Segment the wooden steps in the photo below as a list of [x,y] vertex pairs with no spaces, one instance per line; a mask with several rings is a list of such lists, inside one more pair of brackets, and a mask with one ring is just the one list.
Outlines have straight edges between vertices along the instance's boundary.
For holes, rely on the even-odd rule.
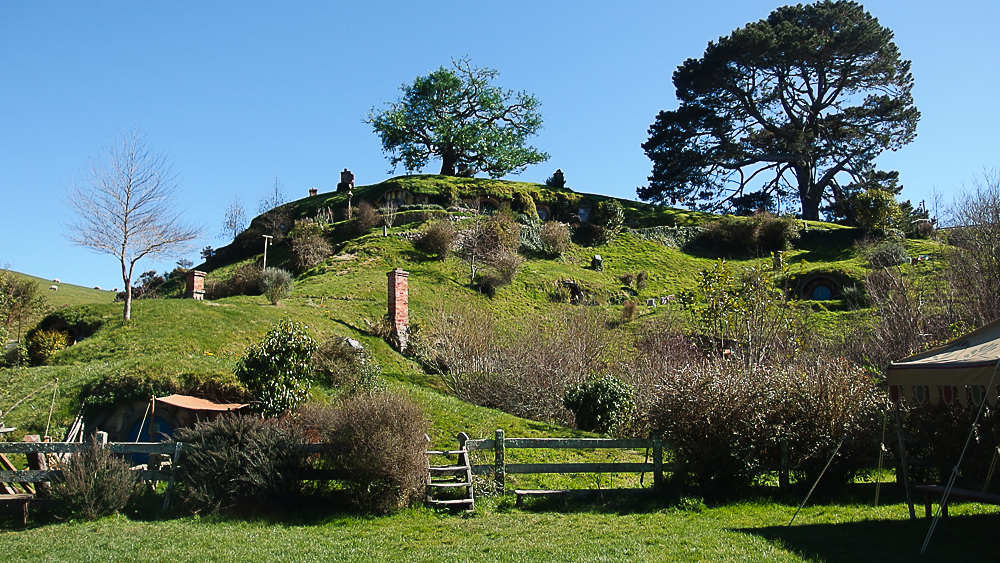
[[[463,449],[442,451],[438,450],[427,450],[428,472],[426,504],[430,506],[437,506],[453,508],[460,507],[465,507],[466,511],[475,510],[472,474],[472,470],[467,450]],[[448,465],[431,465],[431,458],[447,458]],[[464,444],[462,440],[464,433],[459,436],[460,442]],[[457,458],[453,465],[453,458]]]

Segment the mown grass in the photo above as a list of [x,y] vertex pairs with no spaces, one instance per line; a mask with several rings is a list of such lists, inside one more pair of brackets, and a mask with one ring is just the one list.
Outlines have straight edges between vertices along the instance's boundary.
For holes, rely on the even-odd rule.
[[907,519],[905,505],[895,504],[878,507],[844,504],[806,507],[791,527],[787,526],[797,506],[763,501],[700,509],[697,502],[668,505],[654,501],[603,501],[563,504],[544,501],[528,502],[525,509],[514,509],[510,497],[480,501],[476,515],[465,519],[421,508],[383,518],[366,518],[319,509],[253,518],[191,517],[154,521],[135,521],[119,516],[96,521],[54,524],[0,532],[0,551],[19,561],[286,561],[691,561],[736,562],[757,561],[853,563],[864,562],[994,560],[994,548],[988,539],[1000,520],[995,508],[972,504],[954,505],[951,518],[941,520],[926,556],[917,556],[930,521]]

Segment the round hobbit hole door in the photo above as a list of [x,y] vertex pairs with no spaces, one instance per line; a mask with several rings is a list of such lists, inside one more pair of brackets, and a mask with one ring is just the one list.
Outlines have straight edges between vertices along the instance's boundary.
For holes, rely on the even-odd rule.
[[817,301],[821,301],[830,300],[832,296],[832,292],[830,288],[826,286],[819,286],[814,289],[812,293],[812,299]]
[[[128,434],[130,442],[150,442],[148,441],[160,442],[167,441],[172,438],[173,429],[169,422],[161,417],[157,416],[151,421],[149,418],[136,420]],[[140,453],[131,454],[132,465],[146,464],[148,461],[148,454]],[[152,430],[153,437],[150,441],[150,431]]]
[[540,207],[536,207],[536,212],[539,220],[543,221],[547,221],[549,217],[548,214],[548,210],[543,207],[538,206]]

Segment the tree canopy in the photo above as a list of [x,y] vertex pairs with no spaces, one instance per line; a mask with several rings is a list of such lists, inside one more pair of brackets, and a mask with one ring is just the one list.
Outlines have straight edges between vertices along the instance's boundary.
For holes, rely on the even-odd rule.
[[383,147],[394,167],[402,163],[408,172],[418,171],[433,158],[442,160],[441,175],[472,175],[481,171],[497,178],[547,160],[549,155],[525,144],[527,138],[535,134],[542,125],[538,99],[528,93],[504,90],[491,83],[500,74],[494,69],[472,67],[467,57],[453,61],[453,69],[443,67],[400,87],[403,93],[401,98],[384,110],[371,109],[365,122],[371,124],[382,141]]
[[701,59],[688,59],[672,76],[680,106],[675,111],[661,111],[649,130],[650,138],[642,147],[654,164],[648,186],[637,189],[643,200],[686,204],[700,209],[715,210],[728,207],[742,198],[797,197],[803,219],[817,220],[822,205],[843,202],[881,173],[875,169],[874,159],[885,150],[896,150],[913,140],[920,115],[913,102],[910,62],[901,59],[890,29],[884,27],[858,3],[849,1],[826,1],[813,4],[781,7],[764,20],[750,24],[710,43]]

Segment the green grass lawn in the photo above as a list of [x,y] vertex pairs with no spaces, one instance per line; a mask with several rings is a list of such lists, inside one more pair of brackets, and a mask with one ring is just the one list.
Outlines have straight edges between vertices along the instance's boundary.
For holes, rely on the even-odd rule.
[[484,500],[474,516],[465,517],[418,509],[387,517],[367,518],[344,514],[324,514],[320,509],[294,515],[243,518],[191,517],[154,521],[134,521],[118,515],[93,522],[60,523],[0,531],[0,552],[16,561],[146,561],[150,562],[311,561],[611,561],[814,562],[995,561],[995,548],[988,539],[1000,521],[998,509],[974,504],[953,505],[951,518],[941,520],[926,556],[918,556],[930,520],[907,520],[905,504],[881,506],[842,504],[806,507],[791,528],[787,526],[797,506],[767,502],[752,502],[693,510],[622,501],[568,505],[538,499],[517,510],[507,498]]

